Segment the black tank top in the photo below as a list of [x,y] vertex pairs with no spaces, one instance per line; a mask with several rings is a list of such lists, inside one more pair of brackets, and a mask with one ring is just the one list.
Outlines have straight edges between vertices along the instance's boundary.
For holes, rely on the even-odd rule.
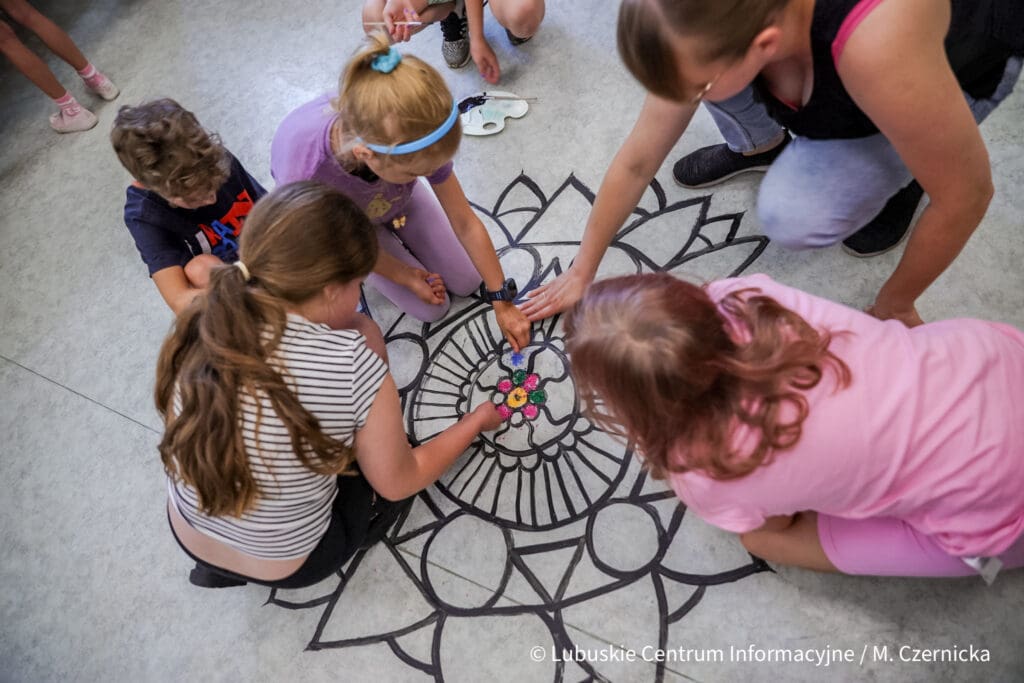
[[[795,110],[772,94],[762,76],[754,81],[755,95],[764,103],[772,117],[795,134],[814,139],[838,139],[863,137],[877,133],[878,129],[851,98],[838,76],[832,54],[832,46],[845,19],[862,0],[816,0],[811,29],[811,41],[813,60],[813,91],[807,104]],[[1024,0],[951,0],[952,12],[950,28],[945,41],[947,56],[962,89],[976,98],[983,98],[991,95],[999,81],[1009,56],[1024,54]]]

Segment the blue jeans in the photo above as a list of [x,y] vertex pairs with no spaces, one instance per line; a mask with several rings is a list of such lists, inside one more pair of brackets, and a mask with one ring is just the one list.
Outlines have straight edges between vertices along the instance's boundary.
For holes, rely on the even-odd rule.
[[[852,139],[818,140],[796,137],[772,164],[761,186],[757,204],[758,217],[764,233],[782,246],[793,249],[825,247],[845,239],[869,223],[892,196],[911,181],[912,175],[890,142],[880,133],[868,137]],[[730,149],[746,153],[768,143],[780,135],[782,128],[753,97],[752,88],[748,88],[732,98],[716,103],[704,101]],[[1022,57],[1011,57],[997,89],[989,99],[977,100],[964,93],[977,122],[984,120],[1012,91],[1021,73]]]

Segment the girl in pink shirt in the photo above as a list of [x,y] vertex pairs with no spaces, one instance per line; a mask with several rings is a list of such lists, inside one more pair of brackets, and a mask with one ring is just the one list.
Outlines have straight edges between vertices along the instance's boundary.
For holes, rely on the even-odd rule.
[[771,561],[819,570],[871,575],[956,576],[975,572],[964,559],[999,557],[1005,567],[1024,566],[1024,333],[1008,325],[965,319],[937,322],[910,329],[784,286],[763,275],[715,281],[700,289],[664,273],[615,278],[594,284],[566,322],[574,378],[585,402],[604,425],[617,425],[634,441],[655,478],[665,476],[683,502],[708,522],[737,534],[749,552]]

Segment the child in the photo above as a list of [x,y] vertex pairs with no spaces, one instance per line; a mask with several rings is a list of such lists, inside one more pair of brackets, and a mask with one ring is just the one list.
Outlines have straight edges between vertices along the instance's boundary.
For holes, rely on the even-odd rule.
[[407,498],[436,480],[482,431],[495,429],[502,420],[492,404],[486,402],[426,444],[411,449],[405,434],[397,388],[385,365],[383,337],[371,320],[355,312],[362,280],[376,261],[376,236],[366,216],[346,196],[321,184],[307,181],[279,187],[256,205],[241,238],[240,261],[212,268],[209,288],[177,320],[159,355],[156,392],[157,407],[167,426],[159,448],[168,477],[168,514],[175,537],[196,563],[190,579],[199,586],[222,587],[251,581],[282,588],[306,587],[335,573],[359,547],[368,545],[378,496],[394,501]]
[[245,220],[255,201],[266,192],[245,170],[237,159],[221,145],[218,136],[203,129],[193,114],[171,99],[159,99],[134,107],[124,106],[119,110],[111,134],[111,141],[120,161],[136,180],[127,190],[124,219],[151,277],[165,301],[175,313],[180,313],[207,284],[211,266],[236,261],[238,240]]
[[738,534],[749,552],[771,561],[819,570],[871,575],[958,576],[974,572],[963,559],[1000,556],[1006,566],[1024,566],[1024,333],[1008,325],[966,319],[938,322],[910,329],[775,283],[763,275],[721,280],[700,288],[663,273],[614,278],[593,284],[565,322],[574,379],[587,408],[606,426],[620,424],[655,477],[666,477],[685,504],[710,523]]
[[[483,79],[495,85],[500,77],[500,64],[484,34],[483,21],[484,0],[458,0],[454,1],[422,0],[366,0],[363,9],[364,28],[371,33],[383,21],[393,40],[405,41],[429,23],[440,21],[443,39],[442,54],[448,66],[454,69],[464,67],[472,57]],[[492,0],[488,3],[496,20],[505,30],[510,43],[515,46],[521,45],[531,39],[538,29],[545,14],[544,0]],[[421,26],[411,26],[401,22],[421,22]]]
[[[21,72],[54,101],[60,110],[49,118],[51,127],[59,133],[79,132],[90,129],[96,125],[97,117],[89,110],[81,106],[73,96],[62,86],[46,63],[24,45],[6,22],[0,20],[0,50],[14,65]],[[74,68],[82,79],[88,89],[105,100],[114,100],[120,91],[109,79],[87,60],[67,33],[24,0],[0,0],[0,8],[7,17],[34,32],[51,51]]]
[[[449,307],[448,291],[464,297],[476,291],[483,277],[482,296],[493,304],[497,323],[516,352],[529,342],[529,323],[513,302],[517,294],[515,283],[505,277],[488,234],[468,202],[455,175],[451,160],[461,139],[458,110],[445,83],[433,68],[414,56],[401,56],[379,31],[345,68],[336,100],[325,94],[291,112],[277,129],[271,149],[271,172],[278,184],[303,179],[316,179],[344,192],[364,208],[377,230],[380,252],[368,282],[410,316],[430,322],[443,318]],[[428,184],[417,181],[423,175]]]
[[[769,171],[761,187],[757,209],[762,230],[779,244],[793,249],[820,247],[842,242],[858,256],[874,255],[895,247],[907,232],[923,191],[930,199],[894,273],[879,291],[870,312],[882,319],[897,318],[909,325],[921,324],[914,301],[952,262],[983,217],[993,191],[989,159],[977,126],[1010,92],[1019,75],[1024,47],[1024,4],[1016,0],[954,0],[940,3],[860,0],[624,0],[619,15],[619,49],[628,67],[650,92],[633,130],[612,162],[595,202],[578,257],[564,274],[535,293],[525,309],[532,321],[572,306],[592,279],[605,249],[688,124],[700,101],[706,103],[727,143],[698,150],[677,162],[672,173],[681,185],[703,188],[745,171]],[[783,126],[796,135],[790,143]]]

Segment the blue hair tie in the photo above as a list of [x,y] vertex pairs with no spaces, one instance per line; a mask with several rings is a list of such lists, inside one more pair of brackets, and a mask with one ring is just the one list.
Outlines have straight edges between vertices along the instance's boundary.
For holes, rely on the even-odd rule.
[[392,146],[368,143],[361,141],[369,149],[382,154],[399,155],[412,153],[426,148],[443,138],[453,127],[459,116],[458,104],[453,101],[452,110],[447,119],[436,129],[428,135],[416,140]]
[[375,56],[371,62],[371,68],[376,71],[387,74],[391,72],[400,63],[402,59],[401,55],[395,47],[391,46],[386,54]]

